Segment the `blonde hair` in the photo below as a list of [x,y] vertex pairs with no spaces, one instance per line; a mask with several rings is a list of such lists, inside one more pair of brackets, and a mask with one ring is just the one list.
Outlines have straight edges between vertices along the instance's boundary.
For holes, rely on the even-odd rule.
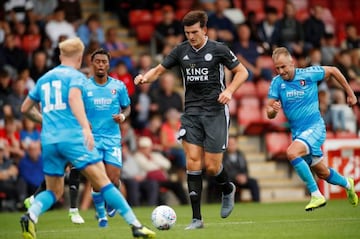
[[72,57],[76,55],[83,54],[84,48],[85,48],[83,42],[77,37],[73,38],[67,39],[59,43],[60,55],[66,57]]
[[277,47],[279,48],[275,48],[272,54],[272,59],[275,60],[281,55],[283,55],[289,58],[290,59],[292,59],[292,57],[290,53],[287,49],[288,48],[282,47]]

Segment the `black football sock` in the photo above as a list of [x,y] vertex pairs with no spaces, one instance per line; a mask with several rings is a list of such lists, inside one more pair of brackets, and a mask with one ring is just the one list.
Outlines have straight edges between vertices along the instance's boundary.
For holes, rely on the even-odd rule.
[[221,187],[223,194],[228,194],[232,192],[233,188],[230,183],[228,177],[227,173],[226,172],[223,167],[223,165],[221,165],[221,167],[219,171],[215,176],[216,181]]
[[79,189],[80,179],[80,171],[72,167],[70,173],[69,178],[70,204],[70,208],[77,208],[77,202]]
[[35,196],[41,192],[46,190],[46,182],[44,179],[43,182],[41,184],[36,190],[33,195]]
[[202,184],[202,174],[201,170],[199,171],[187,171],[187,176],[188,190],[191,204],[192,208],[193,216],[194,219],[202,219],[201,212],[200,204],[201,204]]

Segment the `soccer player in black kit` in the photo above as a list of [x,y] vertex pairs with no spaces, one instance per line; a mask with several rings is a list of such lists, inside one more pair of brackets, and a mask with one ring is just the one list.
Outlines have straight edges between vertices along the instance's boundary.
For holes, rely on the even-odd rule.
[[[223,153],[227,146],[229,122],[229,110],[227,105],[231,99],[233,94],[248,77],[247,69],[241,64],[233,53],[225,44],[210,40],[206,37],[207,29],[207,13],[195,10],[185,15],[182,22],[187,40],[174,48],[162,63],[151,69],[145,74],[136,76],[134,80],[135,84],[141,84],[155,81],[164,72],[174,66],[180,66],[185,90],[185,111],[181,118],[181,126],[179,133],[186,155],[187,165],[187,177],[188,189],[193,213],[191,223],[184,229],[188,230],[204,228],[200,207],[202,188],[202,169],[205,168],[207,174],[213,176],[222,189],[222,202],[220,214],[222,218],[228,217],[233,209],[234,203],[235,186],[229,179],[222,165]],[[233,72],[233,79],[227,87],[225,82],[224,65]]]

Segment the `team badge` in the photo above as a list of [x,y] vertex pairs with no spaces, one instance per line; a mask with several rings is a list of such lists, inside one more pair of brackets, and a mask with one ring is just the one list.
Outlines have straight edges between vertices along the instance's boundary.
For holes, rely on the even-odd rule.
[[300,83],[301,86],[305,86],[306,83],[305,80],[301,80]]
[[116,89],[112,89],[111,92],[113,95],[116,94]]
[[212,54],[208,53],[204,56],[205,61],[211,61],[213,57]]
[[94,96],[93,95],[93,93],[94,92],[91,91],[87,92],[87,96],[90,97]]

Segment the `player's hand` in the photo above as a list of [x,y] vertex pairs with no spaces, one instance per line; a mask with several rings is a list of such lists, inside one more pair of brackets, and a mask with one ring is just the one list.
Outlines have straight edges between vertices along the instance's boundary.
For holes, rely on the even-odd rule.
[[87,129],[83,129],[84,140],[85,145],[90,151],[93,150],[94,146],[94,140],[91,130],[86,128]]
[[357,102],[357,98],[353,92],[351,95],[350,93],[347,97],[347,104],[350,106],[352,106],[356,104]]
[[148,82],[146,78],[143,78],[145,77],[141,74],[137,75],[134,79],[134,83],[135,85],[147,83]]
[[121,114],[116,114],[112,115],[113,120],[118,123],[123,123],[121,122],[125,121],[126,118],[124,114],[120,113]]
[[232,93],[228,90],[226,89],[222,92],[221,92],[218,98],[218,102],[222,104],[228,104],[230,101],[232,97]]
[[275,112],[279,112],[280,108],[281,110],[281,105],[280,101],[277,100],[275,101],[274,102],[271,106]]

